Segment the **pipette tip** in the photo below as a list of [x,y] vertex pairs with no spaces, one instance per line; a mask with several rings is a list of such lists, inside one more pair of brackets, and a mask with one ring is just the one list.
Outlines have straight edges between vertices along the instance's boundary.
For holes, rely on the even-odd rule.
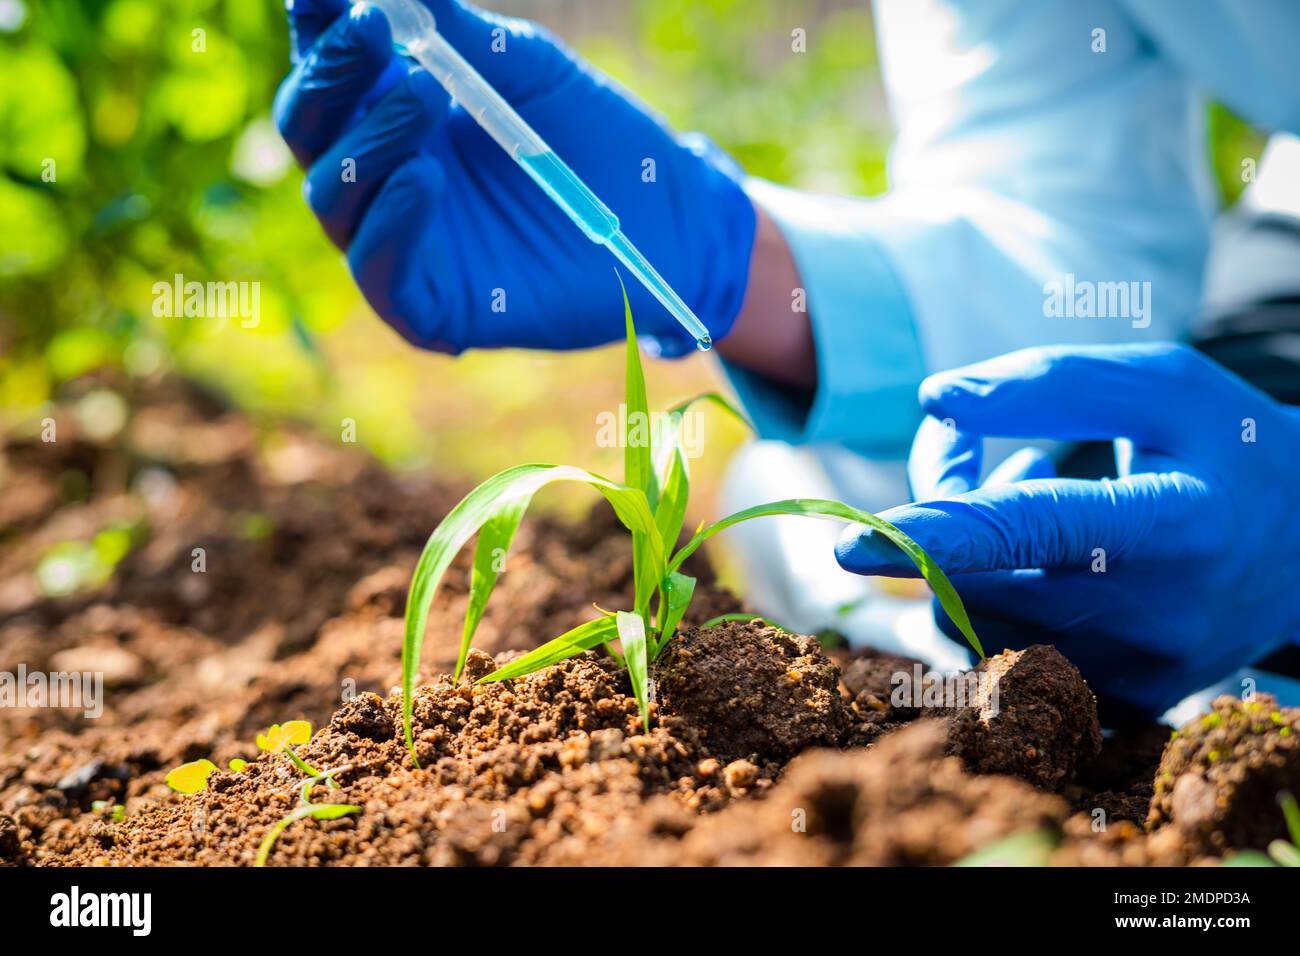
[[711,349],[713,342],[712,337],[707,334],[696,340],[697,348],[701,351],[707,351]]

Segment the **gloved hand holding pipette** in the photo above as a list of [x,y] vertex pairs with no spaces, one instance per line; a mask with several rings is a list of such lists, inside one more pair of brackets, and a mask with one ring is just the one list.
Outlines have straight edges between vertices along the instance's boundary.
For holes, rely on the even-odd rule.
[[[275,119],[296,157],[308,170],[304,191],[331,238],[346,251],[357,282],[375,310],[408,339],[421,346],[454,353],[473,347],[579,348],[611,342],[623,335],[614,257],[570,221],[561,209],[430,75],[393,51],[393,34],[384,12],[364,4],[349,10],[344,0],[295,0],[290,9],[296,63],[277,96]],[[533,25],[485,14],[451,0],[422,0],[436,20],[437,31],[617,216],[624,233],[716,339],[726,336],[744,302],[756,214],[729,160],[700,138],[679,138],[656,117]],[[666,355],[695,349],[697,340],[623,265],[622,270],[640,332],[658,341]]]

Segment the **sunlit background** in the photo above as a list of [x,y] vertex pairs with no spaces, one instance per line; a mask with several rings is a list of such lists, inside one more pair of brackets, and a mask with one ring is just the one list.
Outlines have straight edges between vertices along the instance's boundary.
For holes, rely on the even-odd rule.
[[[350,282],[343,256],[328,243],[300,197],[301,180],[268,118],[271,99],[287,67],[287,29],[280,0],[0,0],[0,413],[10,429],[33,429],[52,398],[72,380],[108,366],[138,378],[173,372],[205,381],[269,426],[288,415],[337,436],[343,418],[355,419],[357,439],[393,467],[431,469],[452,477],[476,478],[522,460],[557,461],[616,471],[611,452],[594,447],[595,416],[621,400],[621,360],[608,350],[558,356],[510,352],[471,355],[459,360],[415,352],[375,319]],[[682,128],[704,130],[754,174],[803,187],[868,194],[884,190],[889,126],[880,86],[868,3],[848,0],[508,0],[495,8],[543,21]],[[254,330],[206,319],[155,319],[151,287],[178,272],[190,279],[261,282],[261,324]],[[1209,118],[1215,159],[1228,200],[1240,189],[1239,160],[1260,151],[1257,134],[1216,106]],[[718,382],[711,358],[699,356],[650,368],[651,405],[662,404]],[[711,423],[707,457],[697,465],[696,518],[710,511],[713,485],[740,433],[720,419]],[[792,54],[789,37],[796,26],[807,31],[807,53]],[[206,30],[206,52],[192,53],[192,30]],[[42,181],[43,162],[55,159],[56,181]]]

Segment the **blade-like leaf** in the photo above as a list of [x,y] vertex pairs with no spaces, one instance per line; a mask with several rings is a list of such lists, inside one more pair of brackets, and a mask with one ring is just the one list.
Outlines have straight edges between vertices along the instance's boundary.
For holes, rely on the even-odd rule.
[[689,470],[687,457],[681,444],[681,428],[684,417],[696,403],[708,402],[725,411],[746,426],[752,428],[743,413],[718,393],[709,392],[694,397],[670,409],[659,419],[653,448],[655,456],[654,469],[659,481],[659,499],[654,508],[657,527],[666,547],[674,547],[681,532],[689,497]]
[[458,677],[474,635],[499,576],[503,561],[511,546],[513,538],[532,499],[532,494],[505,502],[482,526],[477,537],[461,643],[456,670]]
[[624,485],[643,490],[653,510],[658,498],[657,481],[653,467],[652,435],[646,385],[629,300],[620,275],[619,279],[625,309],[626,351],[625,405],[626,411],[625,431],[622,437],[624,444]]
[[790,499],[745,509],[701,529],[671,560],[667,571],[674,572],[707,539],[731,526],[756,517],[776,515],[799,515],[840,519],[845,521],[864,524],[879,532],[903,551],[916,566],[934,592],[942,607],[975,651],[983,658],[984,652],[959,596],[942,570],[920,546],[897,527],[873,514],[838,502],[818,499]]
[[[642,535],[642,546],[634,549],[634,572],[637,583],[637,601],[647,605],[663,577],[665,557],[644,492],[618,484],[577,467],[529,463],[504,470],[477,487],[456,505],[429,537],[413,574],[406,608],[402,671],[404,729],[408,748],[415,756],[411,724],[415,680],[422,649],[429,610],[441,580],[456,554],[473,535],[510,503],[531,498],[542,486],[559,481],[581,482],[595,488],[607,499],[626,528]],[[458,680],[469,646],[462,643],[454,676]]]
[[672,637],[690,603],[697,582],[695,578],[678,572],[672,572],[665,581],[664,598],[660,613],[661,618],[658,641],[653,650],[653,657],[657,657],[659,652]]
[[1292,844],[1300,848],[1300,805],[1293,794],[1288,791],[1284,791],[1277,796],[1278,804],[1281,806]]
[[628,673],[640,710],[645,731],[649,732],[648,694],[647,690],[648,672],[648,651],[644,618],[637,614],[619,611],[616,616],[616,626],[621,643]]
[[[625,428],[622,438],[624,446],[624,485],[643,491],[653,513],[658,500],[659,490],[653,466],[653,448],[645,380],[629,302],[620,275],[619,280],[623,294],[626,333]],[[633,562],[640,568],[649,564],[648,552],[655,547],[662,552],[672,545],[647,540],[647,535],[658,537],[657,525],[648,532],[632,529]],[[648,616],[650,602],[657,580],[647,589],[638,578],[635,611]]]
[[607,616],[587,622],[544,644],[525,655],[510,662],[501,668],[479,679],[476,683],[487,683],[521,677],[592,649],[617,637],[618,631],[615,617]]

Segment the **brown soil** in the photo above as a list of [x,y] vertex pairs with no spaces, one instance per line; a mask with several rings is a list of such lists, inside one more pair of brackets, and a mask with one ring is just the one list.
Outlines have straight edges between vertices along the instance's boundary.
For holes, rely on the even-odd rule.
[[982,662],[972,672],[992,679],[977,685],[976,701],[952,711],[949,738],[949,751],[962,757],[969,769],[979,773],[1001,773],[1017,776],[1043,789],[1058,790],[1071,780],[1078,765],[1094,758],[1101,750],[1102,737],[1097,715],[1095,698],[1076,668],[1051,646],[1037,644],[1019,652],[1006,651]]
[[656,662],[652,672],[659,701],[667,712],[681,715],[700,730],[718,758],[769,756],[782,762],[810,747],[838,745],[849,723],[849,714],[839,689],[839,669],[825,656],[816,638],[797,635],[755,622],[729,623],[711,628],[686,631],[671,642]]
[[[72,711],[0,709],[0,862],[18,865],[251,864],[267,829],[295,806],[301,774],[284,755],[259,754],[252,739],[271,723],[304,717],[323,727],[297,753],[315,767],[338,770],[339,790],[314,786],[312,802],[357,803],[363,812],[332,821],[300,820],[282,834],[270,858],[273,864],[947,864],[1005,834],[1041,828],[1059,841],[1054,864],[1192,863],[1281,834],[1273,794],[1283,783],[1297,789],[1294,733],[1300,713],[1215,705],[1220,724],[1185,727],[1152,774],[1168,728],[1109,738],[1102,747],[1092,695],[1071,665],[1048,647],[1000,655],[982,667],[999,678],[997,714],[980,697],[957,709],[894,703],[895,678],[916,662],[866,651],[828,658],[816,640],[754,623],[697,626],[741,605],[715,586],[702,558],[691,564],[701,583],[682,632],[655,664],[651,730],[644,733],[627,678],[610,660],[591,653],[515,682],[474,686],[470,680],[591,615],[590,604],[628,606],[632,585],[628,539],[606,507],[576,525],[543,518],[526,522],[485,617],[461,685],[449,680],[466,599],[467,556],[458,558],[432,611],[415,709],[416,767],[402,741],[398,682],[405,586],[424,539],[459,493],[438,483],[391,475],[365,457],[291,429],[263,429],[188,386],[162,381],[128,396],[133,413],[121,435],[93,442],[61,411],[58,443],[9,438],[0,449],[0,670],[95,670],[106,674],[105,714],[91,721]],[[62,599],[41,596],[31,570],[51,546],[127,524],[138,542],[107,583]],[[200,757],[249,760],[244,772],[219,771],[197,795],[176,795],[162,781],[169,768]],[[125,803],[122,821],[90,808],[98,799]],[[206,572],[192,571],[193,548],[204,548]]]
[[1226,696],[1215,699],[1211,712],[1183,726],[1170,742],[1158,767],[1147,825],[1149,829],[1170,825],[1179,832],[1189,846],[1211,854],[1234,848],[1265,849],[1271,840],[1286,837],[1285,822],[1276,798],[1280,791],[1300,792],[1300,708],[1280,709],[1270,695],[1261,694],[1249,702]]

